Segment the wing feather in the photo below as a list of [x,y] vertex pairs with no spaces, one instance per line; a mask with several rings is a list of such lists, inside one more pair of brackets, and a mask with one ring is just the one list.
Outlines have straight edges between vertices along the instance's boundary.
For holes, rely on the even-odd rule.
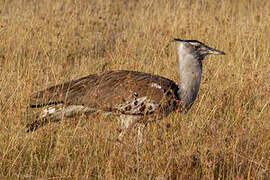
[[[136,103],[136,100],[132,99],[135,93],[137,99],[144,97],[148,100],[142,105],[152,104],[154,110],[158,108],[163,111],[173,110],[170,108],[175,108],[176,104],[179,99],[177,95],[178,85],[169,79],[156,75],[141,72],[120,70],[122,71],[112,71],[101,74],[93,74],[50,87],[42,91],[36,93],[31,96],[30,107],[39,107],[54,104],[61,103],[69,105],[82,105],[90,108],[94,108],[109,111],[119,111],[119,107],[123,107],[131,102]],[[121,109],[121,113],[129,113],[131,109],[127,108],[128,112]],[[139,108],[136,104],[133,106]],[[141,110],[145,110],[145,108],[141,108]]]

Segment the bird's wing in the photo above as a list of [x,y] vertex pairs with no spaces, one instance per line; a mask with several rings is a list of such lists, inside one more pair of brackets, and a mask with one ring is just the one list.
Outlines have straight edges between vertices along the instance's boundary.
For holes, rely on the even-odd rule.
[[158,109],[160,110],[174,107],[176,102],[178,99],[177,95],[178,87],[174,82],[166,78],[160,76],[134,71],[125,71],[112,71],[98,75],[98,74],[91,75],[57,85],[40,92],[34,94],[31,99],[31,106],[34,107],[61,102],[62,103],[72,105],[82,105],[90,108],[94,108],[106,111],[117,111],[126,114],[135,114],[150,113]]
[[73,80],[65,82],[54,86],[52,86],[46,89],[35,93],[31,95],[30,100],[30,107],[36,108],[54,104],[65,103],[78,96],[81,95],[85,94],[87,90],[86,86],[88,85],[86,84],[93,84],[98,80],[98,76],[97,74],[94,74],[86,76]]

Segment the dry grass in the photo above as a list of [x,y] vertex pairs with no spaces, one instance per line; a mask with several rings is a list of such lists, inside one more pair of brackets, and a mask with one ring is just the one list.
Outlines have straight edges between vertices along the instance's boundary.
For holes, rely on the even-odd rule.
[[[89,1],[54,1],[18,0],[16,1],[1,1],[0,6],[0,173],[0,179],[27,179],[42,178],[51,179],[55,178],[76,179],[226,179],[270,179],[270,174],[270,32],[270,0],[226,0],[207,0],[157,1],[107,1],[103,0]],[[79,117],[46,126],[33,133],[25,134],[24,129],[27,103],[30,94],[47,86],[87,74],[114,69],[129,69],[159,74],[177,81],[176,55],[173,45],[166,47],[171,37],[179,37],[185,39],[196,39],[226,52],[226,56],[210,56],[204,62],[204,72],[199,97],[187,115],[172,114],[169,118],[148,126],[144,145],[138,150],[135,144],[136,140],[132,135],[126,139],[126,144],[115,143],[114,139],[117,135],[116,118],[88,117]]]

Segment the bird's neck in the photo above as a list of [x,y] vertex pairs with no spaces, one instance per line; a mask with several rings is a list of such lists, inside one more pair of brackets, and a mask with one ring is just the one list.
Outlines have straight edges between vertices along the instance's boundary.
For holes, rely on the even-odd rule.
[[178,54],[179,67],[180,81],[180,87],[178,93],[178,97],[179,97],[181,101],[181,105],[183,110],[186,111],[191,107],[197,96],[199,90],[201,77],[202,71],[202,65],[201,61],[196,60],[192,55],[184,55]]

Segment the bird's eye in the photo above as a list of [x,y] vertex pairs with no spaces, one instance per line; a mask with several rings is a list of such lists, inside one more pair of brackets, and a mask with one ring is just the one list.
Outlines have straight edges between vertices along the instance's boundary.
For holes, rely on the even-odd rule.
[[201,47],[199,45],[195,45],[194,47],[195,49],[199,49]]

